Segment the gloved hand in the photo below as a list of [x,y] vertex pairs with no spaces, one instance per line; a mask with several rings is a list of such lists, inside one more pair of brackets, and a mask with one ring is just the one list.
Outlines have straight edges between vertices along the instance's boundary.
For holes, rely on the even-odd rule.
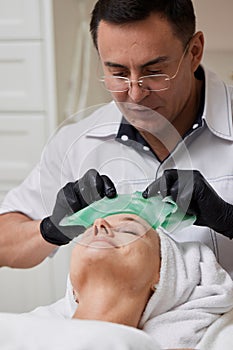
[[194,224],[200,226],[206,226],[232,239],[233,237],[233,205],[226,202],[218,195],[198,170],[184,170],[170,169],[164,171],[163,175],[148,186],[143,193],[143,198],[148,198],[157,195],[159,191],[163,197],[170,195],[172,198],[185,213],[190,214],[194,214],[197,218]]
[[112,198],[116,196],[116,190],[114,185],[110,179],[105,175],[100,175],[95,169],[89,169],[82,178],[74,182],[67,183],[58,193],[52,215],[43,219],[40,225],[40,230],[44,239],[49,242],[56,245],[63,245],[69,243],[72,239],[85,231],[84,226],[63,226],[59,225],[60,222],[65,216],[70,215],[82,209],[105,196]]

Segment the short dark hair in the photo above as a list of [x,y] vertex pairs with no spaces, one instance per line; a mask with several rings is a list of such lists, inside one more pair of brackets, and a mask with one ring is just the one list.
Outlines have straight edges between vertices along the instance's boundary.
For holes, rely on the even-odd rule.
[[98,27],[101,20],[112,23],[119,24],[123,24],[146,19],[152,13],[158,13],[170,23],[176,36],[182,41],[184,48],[190,39],[195,34],[196,20],[193,5],[191,0],[98,0],[95,5],[93,10],[90,25],[90,30],[95,47],[98,49],[97,41],[98,37]]

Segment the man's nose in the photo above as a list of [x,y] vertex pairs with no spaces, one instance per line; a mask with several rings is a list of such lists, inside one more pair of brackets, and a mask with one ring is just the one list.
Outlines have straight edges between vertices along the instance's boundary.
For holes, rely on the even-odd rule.
[[93,231],[95,236],[100,235],[107,235],[111,237],[115,236],[114,235],[111,226],[106,220],[102,218],[99,218],[95,220],[93,226]]
[[132,80],[131,81],[130,86],[128,92],[128,94],[133,102],[138,103],[140,102],[151,93],[150,92],[149,90],[143,90],[138,81]]

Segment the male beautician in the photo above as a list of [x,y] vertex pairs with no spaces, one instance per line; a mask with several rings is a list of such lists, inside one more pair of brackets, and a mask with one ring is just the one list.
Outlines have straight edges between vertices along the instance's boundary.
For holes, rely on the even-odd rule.
[[[80,122],[64,126],[47,145],[40,163],[23,183],[8,194],[1,207],[0,226],[0,266],[28,267],[38,264],[59,245],[68,243],[71,238],[70,233],[63,230],[58,222],[65,216],[104,196],[113,197],[119,192],[144,191],[144,197],[153,196],[159,192],[164,196],[170,193],[184,210],[197,215],[197,224],[176,234],[174,238],[178,240],[200,240],[212,248],[221,264],[233,275],[233,241],[228,238],[233,238],[233,204],[233,160],[232,89],[228,88],[218,77],[201,66],[204,43],[203,32],[195,32],[195,17],[191,0],[98,0],[92,13],[91,32],[105,75],[99,80],[111,94],[114,101],[98,110]],[[77,227],[75,233],[81,232],[83,228]]]

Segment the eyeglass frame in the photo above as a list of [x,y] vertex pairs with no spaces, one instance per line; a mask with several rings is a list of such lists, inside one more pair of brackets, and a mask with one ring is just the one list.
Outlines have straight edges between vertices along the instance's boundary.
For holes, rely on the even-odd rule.
[[180,67],[187,52],[190,45],[191,38],[188,42],[182,55],[178,64],[177,70],[176,71],[174,75],[170,77],[168,74],[157,74],[142,76],[137,80],[133,80],[126,77],[116,76],[112,76],[112,78],[117,78],[128,83],[128,85],[127,89],[118,91],[114,90],[110,90],[106,88],[105,82],[105,78],[108,76],[103,76],[98,80],[103,83],[104,83],[106,90],[110,92],[125,92],[130,90],[131,87],[132,89],[132,83],[137,83],[139,87],[140,87],[145,91],[164,91],[169,89],[170,87],[170,83],[169,86],[162,89],[148,89],[142,88],[142,86],[143,80],[144,78],[161,77],[166,77],[165,80],[165,81],[169,81],[175,79],[179,72]]

